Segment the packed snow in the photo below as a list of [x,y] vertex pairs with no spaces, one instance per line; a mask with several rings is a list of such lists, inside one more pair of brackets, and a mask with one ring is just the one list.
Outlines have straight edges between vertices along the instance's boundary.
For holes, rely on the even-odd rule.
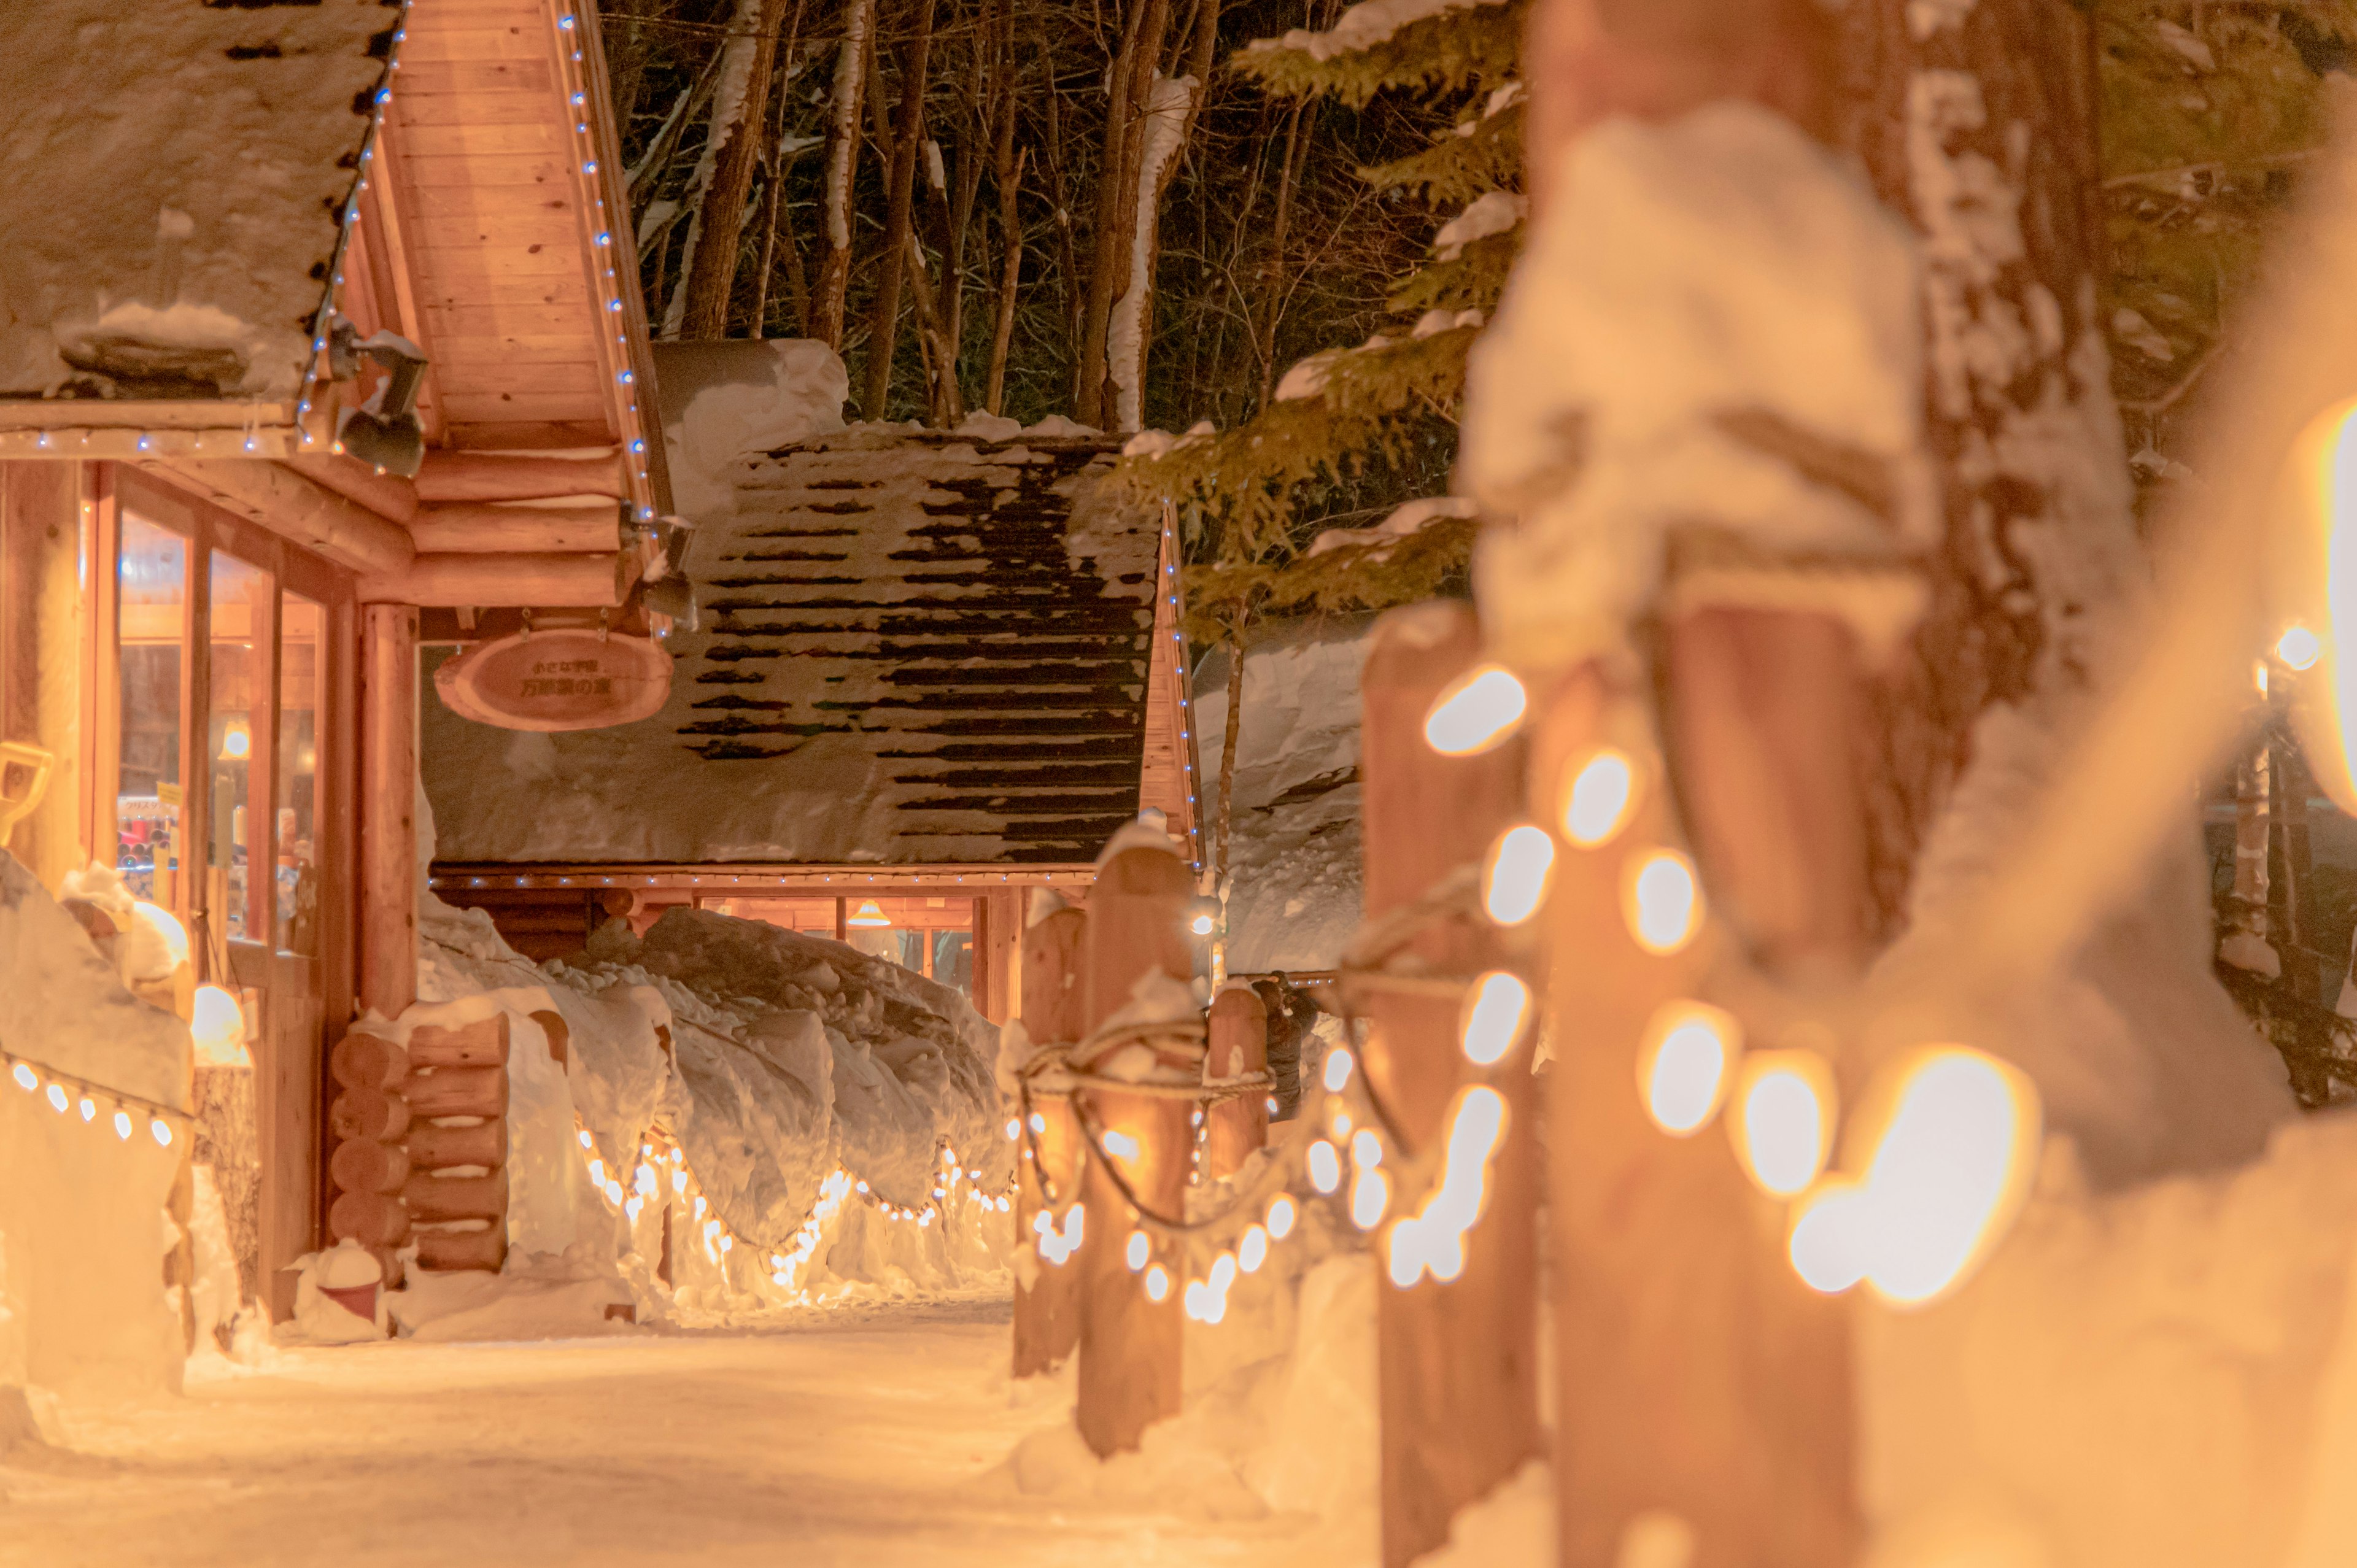
[[[1629,628],[1661,593],[1669,532],[1700,521],[1745,546],[1889,567],[1936,536],[1937,517],[1920,441],[1922,398],[1915,242],[1851,170],[1780,116],[1755,106],[1722,102],[1662,125],[1607,120],[1567,148],[1557,199],[1537,220],[1491,328],[1472,349],[1458,481],[1492,514],[1516,523],[1487,531],[1474,563],[1488,644],[1508,664],[1546,671],[1624,650]],[[1717,585],[1726,593],[1808,593],[1851,619],[1870,649],[1888,648],[1919,613],[1922,590],[1911,578],[1888,571],[1767,583],[1760,573]],[[1739,417],[1850,449],[1882,476],[1880,505],[1809,471],[1733,424]]]
[[1322,31],[1291,29],[1277,38],[1256,40],[1248,48],[1254,50],[1299,49],[1321,63],[1344,54],[1370,49],[1387,41],[1403,27],[1420,21],[1482,5],[1500,4],[1504,0],[1365,0],[1344,10],[1331,27]]

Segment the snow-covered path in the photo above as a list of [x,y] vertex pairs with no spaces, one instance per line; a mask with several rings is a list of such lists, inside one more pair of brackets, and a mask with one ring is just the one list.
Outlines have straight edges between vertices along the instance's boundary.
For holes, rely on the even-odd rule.
[[526,1344],[414,1345],[282,1351],[272,1369],[196,1382],[184,1398],[130,1406],[67,1405],[65,1449],[22,1446],[0,1456],[0,1565],[221,1564],[225,1565],[730,1563],[861,1564],[1271,1564],[1297,1563],[1318,1525],[1301,1515],[1239,1524],[1023,1498],[999,1466],[1020,1436],[1056,1419],[1058,1391],[1040,1388],[1011,1400],[1005,1375],[1007,1306],[993,1302],[804,1314],[772,1333],[620,1334],[608,1338]]

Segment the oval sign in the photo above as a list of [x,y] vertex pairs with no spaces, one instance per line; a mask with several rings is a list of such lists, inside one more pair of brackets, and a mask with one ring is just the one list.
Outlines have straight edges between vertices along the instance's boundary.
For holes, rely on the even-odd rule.
[[671,689],[672,657],[648,639],[585,629],[547,629],[478,644],[449,659],[435,673],[441,700],[455,713],[478,722],[516,730],[552,732],[608,727],[648,716],[662,708]]

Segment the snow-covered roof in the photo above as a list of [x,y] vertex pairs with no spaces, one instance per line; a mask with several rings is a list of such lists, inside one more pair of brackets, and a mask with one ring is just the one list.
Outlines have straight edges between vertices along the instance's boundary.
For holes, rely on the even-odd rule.
[[75,396],[173,400],[285,399],[297,390],[401,12],[379,0],[317,0],[311,5],[197,4],[195,0],[45,0],[0,6],[0,397]]
[[673,697],[654,718],[608,730],[533,736],[478,725],[426,703],[423,765],[445,863],[1083,864],[1139,808],[1160,524],[1154,510],[1123,501],[1104,481],[1118,443],[1096,436],[1021,433],[996,440],[894,425],[857,426],[737,462],[731,508],[699,517],[687,566],[704,610],[701,631],[675,633]]

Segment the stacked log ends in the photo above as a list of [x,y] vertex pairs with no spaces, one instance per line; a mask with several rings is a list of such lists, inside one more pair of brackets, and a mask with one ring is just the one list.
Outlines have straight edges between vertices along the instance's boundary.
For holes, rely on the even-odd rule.
[[397,1193],[408,1164],[397,1143],[409,1128],[411,1112],[401,1090],[408,1072],[406,1055],[398,1041],[357,1026],[333,1047],[330,1069],[341,1090],[330,1109],[330,1125],[337,1143],[330,1158],[330,1173],[339,1191],[328,1212],[329,1233],[334,1240],[356,1240],[374,1251],[384,1267],[388,1287],[400,1283],[397,1252],[411,1238],[411,1218]]
[[[405,1097],[414,1120],[406,1136],[406,1167],[400,1189],[404,1207],[416,1220],[417,1262],[429,1271],[499,1270],[504,1262],[508,1207],[507,1138],[509,1018],[504,1015],[456,1027],[419,1025],[411,1031]],[[557,1048],[561,1036],[550,1029],[551,1047]]]

